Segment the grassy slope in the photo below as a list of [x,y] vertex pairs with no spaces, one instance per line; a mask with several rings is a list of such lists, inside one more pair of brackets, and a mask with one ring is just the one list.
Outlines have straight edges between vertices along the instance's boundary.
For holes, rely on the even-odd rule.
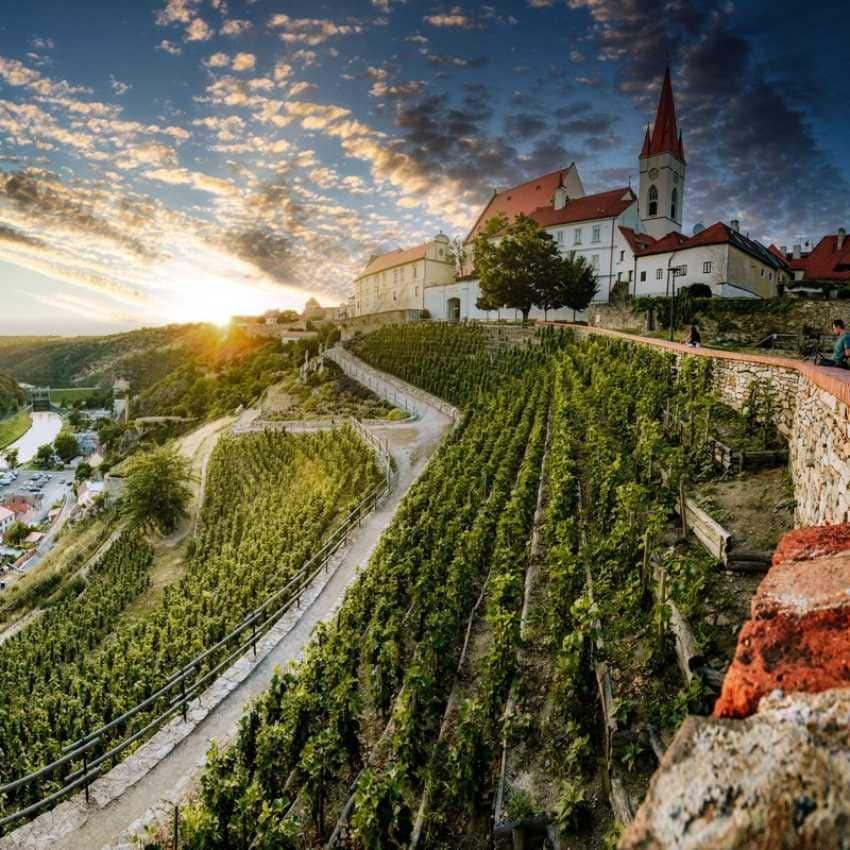
[[10,417],[0,420],[0,449],[2,449],[19,439],[31,427],[31,415],[29,411],[20,411]]

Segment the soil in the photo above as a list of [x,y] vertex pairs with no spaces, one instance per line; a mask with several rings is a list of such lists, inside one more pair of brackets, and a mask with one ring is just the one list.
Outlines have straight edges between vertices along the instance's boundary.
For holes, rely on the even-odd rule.
[[777,467],[744,473],[731,479],[710,482],[700,486],[695,495],[697,502],[733,535],[733,548],[773,552],[783,534],[794,527],[794,510],[793,489],[785,467]]

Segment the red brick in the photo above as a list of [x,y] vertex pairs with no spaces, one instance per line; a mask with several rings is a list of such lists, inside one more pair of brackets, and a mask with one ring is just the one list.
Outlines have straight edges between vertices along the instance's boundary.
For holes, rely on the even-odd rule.
[[747,621],[740,632],[735,658],[724,680],[722,691],[713,711],[716,717],[747,717],[756,711],[761,698],[776,689],[789,693],[798,692],[816,693],[832,688],[850,687],[850,609],[843,609],[818,611],[801,616],[781,614],[770,619]]
[[784,561],[806,561],[850,551],[850,523],[836,525],[807,527],[790,531],[782,537],[773,555],[773,564],[776,565]]
[[765,619],[782,614],[798,616],[820,610],[850,606],[850,555],[845,554],[829,558],[819,558],[815,561],[786,561],[772,567],[760,584],[752,601],[752,618]]

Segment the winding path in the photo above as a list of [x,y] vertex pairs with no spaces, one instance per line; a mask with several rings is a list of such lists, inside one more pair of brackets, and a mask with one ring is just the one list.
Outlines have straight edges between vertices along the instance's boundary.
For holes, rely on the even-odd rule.
[[[410,387],[410,403],[420,414],[416,422],[367,426],[375,435],[386,441],[397,467],[394,491],[367,519],[348,549],[343,551],[330,572],[296,617],[284,618],[268,636],[267,654],[254,664],[244,657],[222,676],[225,696],[205,709],[203,695],[190,713],[188,725],[177,717],[142,748],[91,786],[92,802],[87,808],[80,794],[0,840],[0,850],[94,850],[117,847],[138,848],[137,836],[149,824],[159,821],[188,793],[202,770],[211,741],[225,744],[233,739],[246,706],[269,687],[274,670],[300,658],[315,625],[333,616],[347,589],[367,563],[384,530],[389,526],[403,497],[425,468],[428,460],[451,426],[453,417],[445,413],[445,404],[434,398],[433,407],[418,389]],[[359,372],[358,380],[368,371],[373,392],[396,395],[405,391],[397,379],[385,378],[348,355],[343,369]]]

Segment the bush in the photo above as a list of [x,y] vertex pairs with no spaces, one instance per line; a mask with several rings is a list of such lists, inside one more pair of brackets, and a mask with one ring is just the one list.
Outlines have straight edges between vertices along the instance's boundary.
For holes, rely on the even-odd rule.
[[708,284],[700,283],[696,283],[682,289],[683,294],[687,291],[689,297],[694,299],[699,298],[712,298],[712,292],[711,288]]
[[18,546],[22,544],[24,540],[30,532],[30,528],[24,523],[20,521],[14,521],[7,529],[4,536],[4,541],[11,546]]

